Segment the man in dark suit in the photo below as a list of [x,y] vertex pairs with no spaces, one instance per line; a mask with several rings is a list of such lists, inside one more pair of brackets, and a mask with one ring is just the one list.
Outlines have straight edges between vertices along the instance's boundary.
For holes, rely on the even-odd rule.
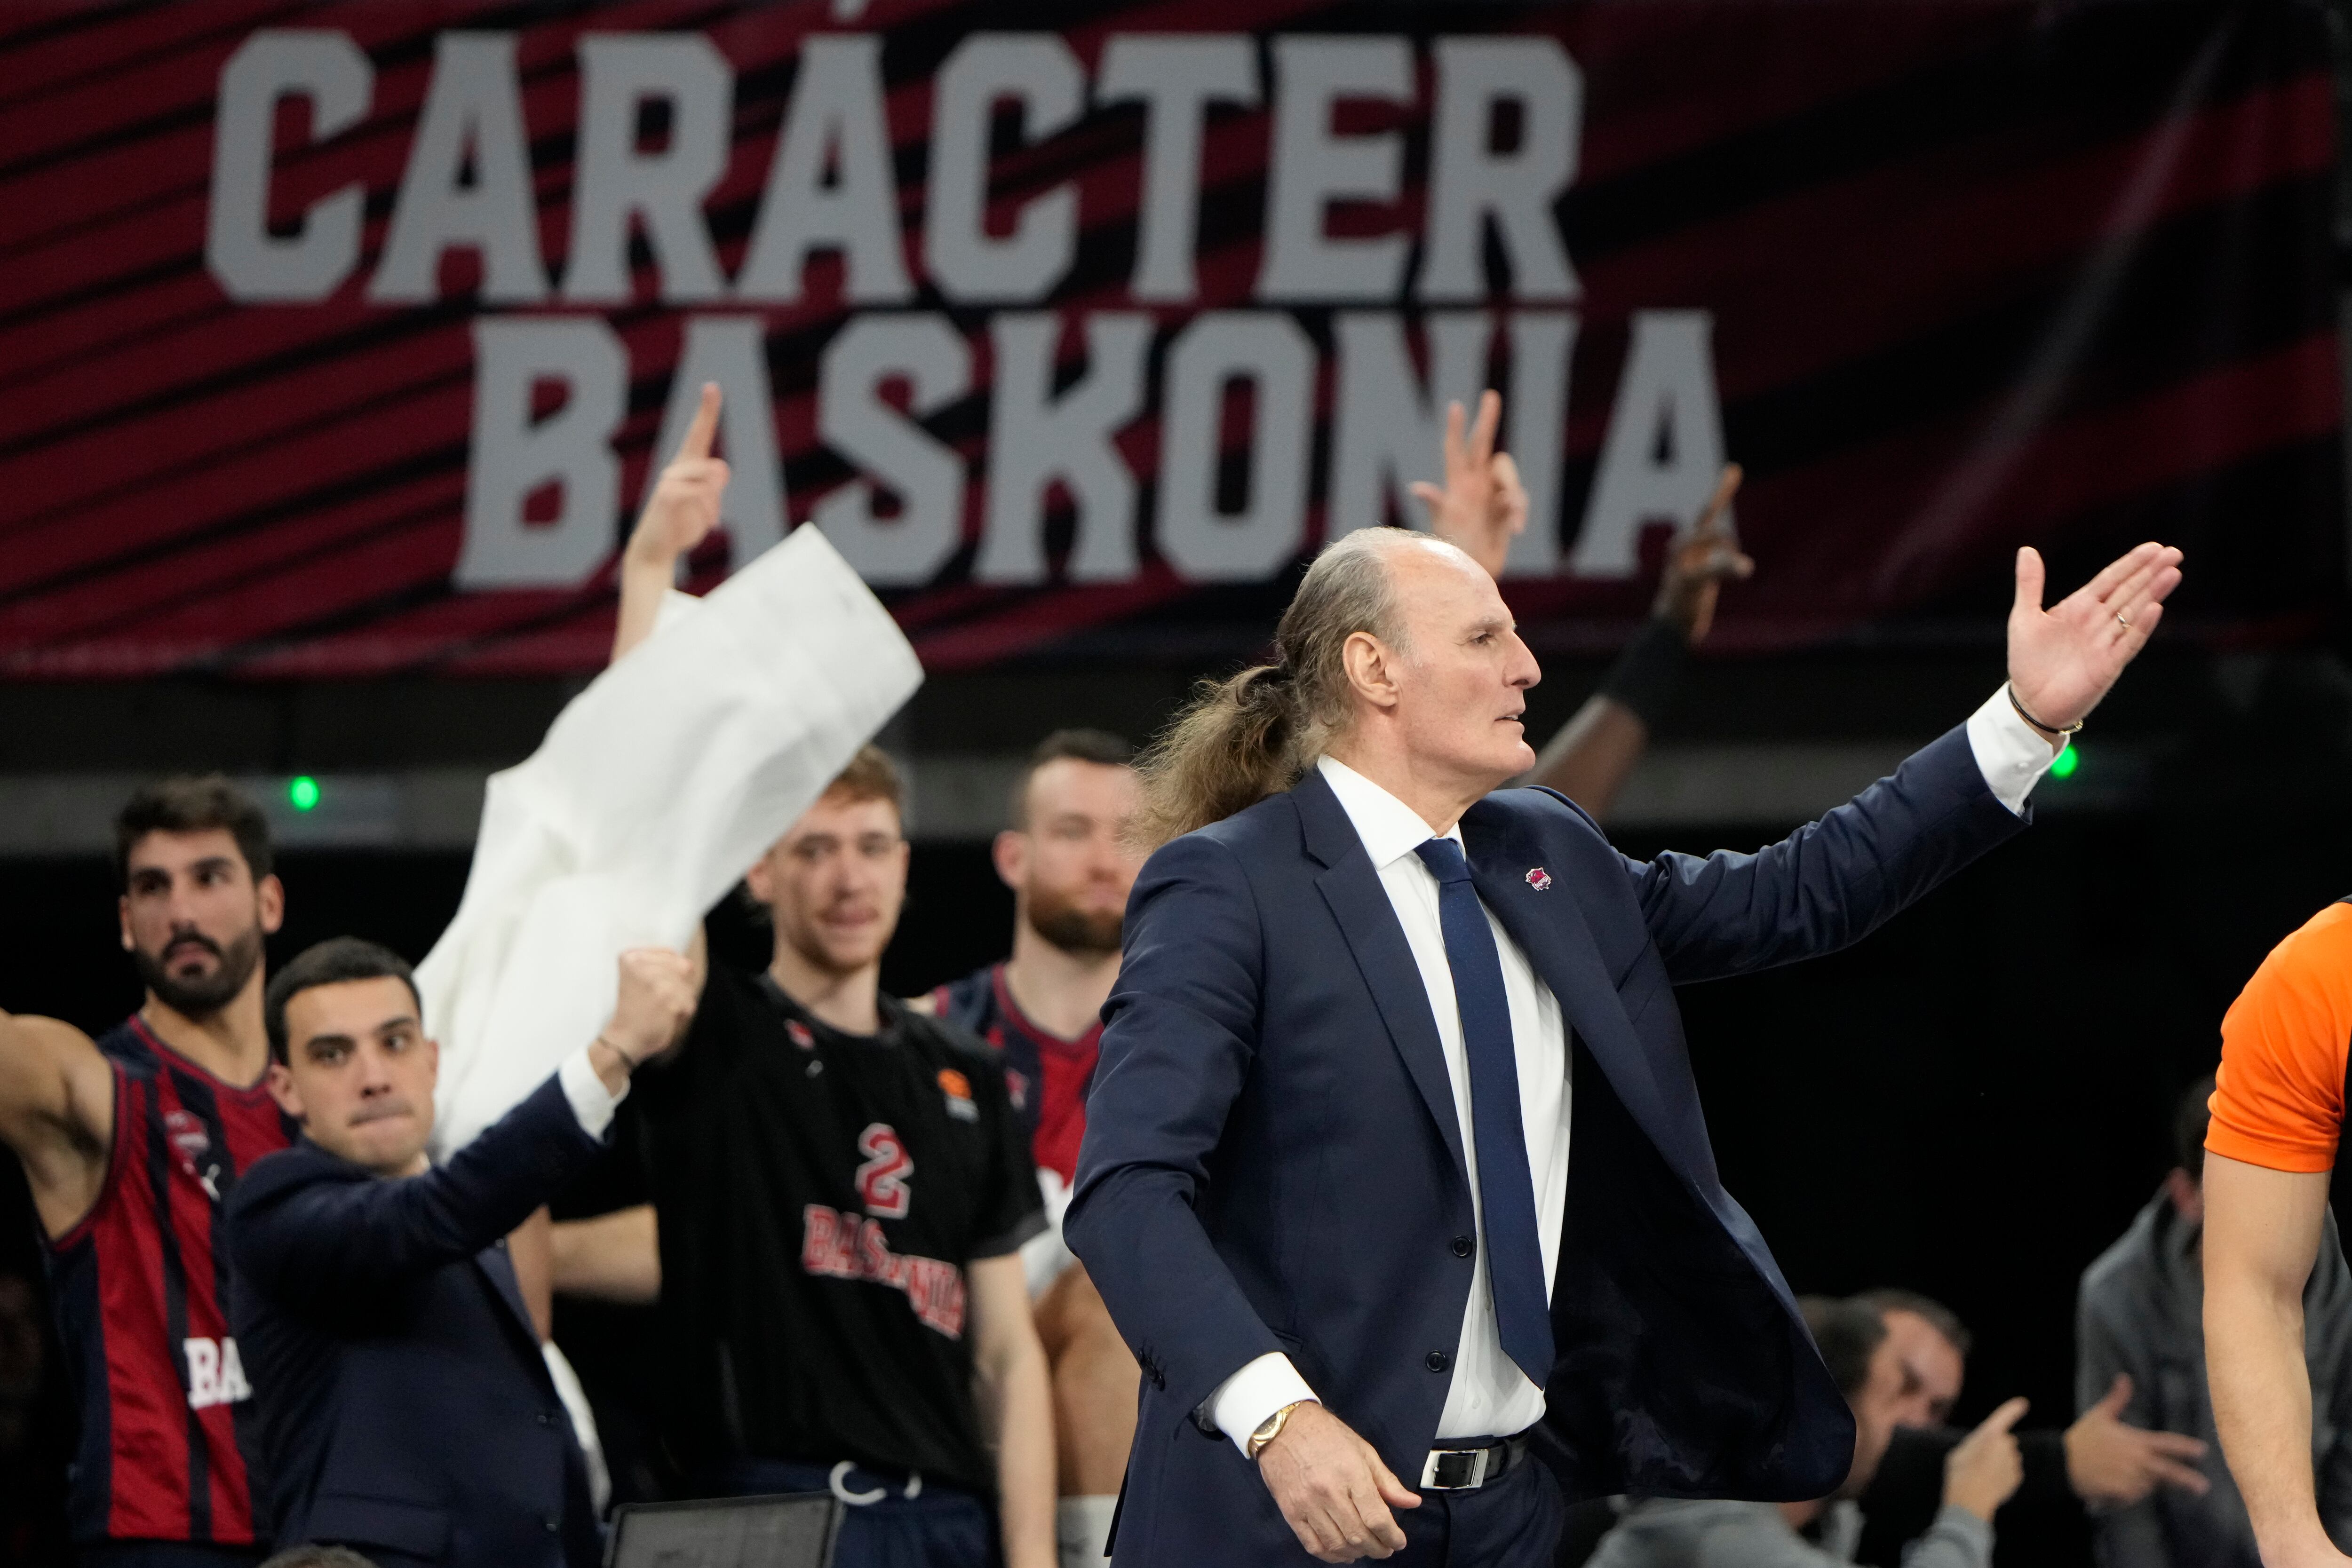
[[226,1228],[237,1274],[231,1314],[257,1395],[280,1544],[321,1542],[360,1548],[384,1568],[429,1563],[492,1568],[593,1568],[603,1556],[583,1458],[541,1349],[502,1239],[593,1158],[635,1065],[669,1044],[693,1009],[688,961],[656,949],[623,955],[617,1007],[604,1031],[522,1103],[437,1169],[426,1158],[437,1064],[407,964],[380,946],[343,937],[309,949],[272,979],[266,1003],[271,1092],[304,1130],[301,1143],[257,1163],[232,1193]]
[[1571,1490],[1800,1500],[1836,1491],[1853,1460],[1853,1424],[1759,1233],[1718,1182],[1671,987],[1795,960],[1851,943],[2023,825],[2026,792],[2150,632],[2179,576],[2179,552],[2147,544],[2045,613],[2039,557],[2021,551],[2006,686],[1969,720],[1826,819],[1759,852],[1630,862],[1563,796],[1497,788],[1532,764],[1519,717],[1538,672],[1490,577],[1447,544],[1380,528],[1336,543],[1310,568],[1277,632],[1278,662],[1238,674],[1182,716],[1144,763],[1147,821],[1164,840],[1135,885],[1120,980],[1110,1000],[1068,1231],[1145,1373],[1114,1557],[1139,1568],[1386,1557],[1515,1567],[1549,1560],[1560,1503],[1527,1443],[1540,1423]]

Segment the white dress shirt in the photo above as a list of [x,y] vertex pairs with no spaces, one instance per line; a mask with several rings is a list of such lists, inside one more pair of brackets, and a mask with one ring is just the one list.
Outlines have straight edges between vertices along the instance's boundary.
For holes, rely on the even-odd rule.
[[[1446,1400],[1434,1435],[1441,1441],[1509,1436],[1535,1424],[1545,1412],[1543,1394],[1502,1350],[1488,1278],[1466,1056],[1441,925],[1436,879],[1414,852],[1418,844],[1438,835],[1461,842],[1458,823],[1439,835],[1410,807],[1347,766],[1326,756],[1317,765],[1355,828],[1383,884],[1420,971],[1446,1063],[1480,1239]],[[1566,1027],[1557,999],[1489,909],[1487,916],[1500,959],[1518,1066],[1520,1106],[1548,1296],[1556,1267],[1566,1200],[1570,1103]],[[1966,727],[1971,751],[1989,789],[2011,812],[2021,814],[2026,797],[2057,754],[2011,707],[2005,686],[1971,716]],[[1272,1353],[1253,1360],[1217,1388],[1208,1401],[1212,1419],[1244,1453],[1250,1435],[1277,1408],[1317,1396],[1285,1354]]]
[[564,1060],[556,1072],[562,1090],[582,1129],[593,1138],[601,1138],[613,1121],[619,1103],[628,1095],[629,1084],[625,1082],[617,1093],[608,1089],[591,1061],[590,1048],[583,1047]]

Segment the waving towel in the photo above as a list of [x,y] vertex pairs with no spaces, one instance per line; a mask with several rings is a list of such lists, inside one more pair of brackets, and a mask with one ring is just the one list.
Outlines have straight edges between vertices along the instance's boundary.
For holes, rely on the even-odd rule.
[[490,778],[467,884],[456,917],[416,972],[428,1031],[442,1043],[435,1153],[460,1147],[531,1091],[604,1025],[616,997],[616,955],[633,946],[685,946],[701,916],[796,819],[920,684],[920,664],[888,614],[816,528],[802,527],[699,601],[676,596],[658,630],[565,706],[531,758]]

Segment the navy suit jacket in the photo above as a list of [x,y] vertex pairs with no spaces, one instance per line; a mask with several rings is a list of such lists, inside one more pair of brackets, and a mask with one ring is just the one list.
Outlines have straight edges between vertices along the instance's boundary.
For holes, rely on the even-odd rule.
[[[1471,1284],[1473,1212],[1457,1120],[1432,1009],[1393,907],[1347,814],[1318,772],[1290,791],[1163,846],[1142,869],[1129,905],[1124,962],[1107,1017],[1067,1232],[1143,1369],[1139,1418],[1114,1542],[1121,1565],[1307,1561],[1252,1465],[1193,1414],[1227,1377],[1261,1354],[1285,1351],[1325,1402],[1411,1486],[1434,1437]],[[1792,961],[1847,946],[2024,825],[1990,794],[1960,728],[1821,821],[1758,853],[1624,858],[1581,810],[1549,789],[1501,790],[1471,808],[1460,823],[1477,891],[1556,996],[1573,1035],[1570,1186],[1551,1302],[1558,1359],[1547,1389],[1549,1455],[1571,1492],[1808,1500],[1834,1490],[1852,1462],[1852,1416],[1812,1347],[1786,1283],[1750,1218],[1721,1187],[1671,988]]]
[[258,1161],[232,1191],[226,1223],[235,1270],[231,1317],[257,1405],[279,1546],[313,1542],[349,1545],[383,1565],[430,1563],[505,1568],[594,1568],[603,1555],[581,1451],[544,1362],[503,1239],[592,1160],[604,1145],[585,1133],[553,1077],[445,1165],[415,1178],[383,1179],[306,1141]]

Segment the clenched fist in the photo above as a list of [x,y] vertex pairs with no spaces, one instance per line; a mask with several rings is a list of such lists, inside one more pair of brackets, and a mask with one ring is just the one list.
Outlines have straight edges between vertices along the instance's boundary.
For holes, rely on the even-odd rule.
[[667,949],[647,947],[626,950],[620,956],[618,997],[614,1009],[600,1038],[635,1066],[667,1049],[679,1037],[697,1007],[698,988],[692,961],[684,955]]

